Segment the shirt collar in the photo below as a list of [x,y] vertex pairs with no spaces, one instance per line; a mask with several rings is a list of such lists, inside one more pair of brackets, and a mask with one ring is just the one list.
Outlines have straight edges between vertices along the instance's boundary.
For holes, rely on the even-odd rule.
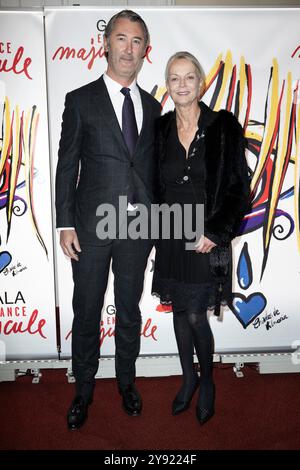
[[[105,73],[104,72],[103,77],[103,78],[107,88],[110,95],[117,95],[123,87],[117,82],[110,77]],[[131,93],[137,94],[138,93],[138,89],[136,79],[127,87],[130,89]]]

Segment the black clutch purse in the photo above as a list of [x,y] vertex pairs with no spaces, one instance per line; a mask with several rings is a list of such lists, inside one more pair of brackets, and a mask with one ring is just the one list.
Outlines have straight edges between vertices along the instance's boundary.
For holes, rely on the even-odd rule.
[[210,259],[210,270],[215,280],[215,307],[214,314],[219,317],[220,311],[221,302],[224,296],[224,285],[228,279],[229,273],[229,269],[231,269],[231,244],[227,246],[220,246],[218,245],[212,249],[213,250],[209,253]]

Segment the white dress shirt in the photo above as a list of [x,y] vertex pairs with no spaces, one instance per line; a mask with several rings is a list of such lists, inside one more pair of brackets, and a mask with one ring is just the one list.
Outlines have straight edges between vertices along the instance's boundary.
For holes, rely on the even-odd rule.
[[[104,73],[103,78],[109,94],[113,107],[121,129],[122,129],[122,109],[125,97],[120,91],[123,87],[117,82]],[[139,135],[142,127],[143,115],[143,111],[140,93],[135,79],[127,88],[129,88],[131,97],[133,102],[134,108],[138,131]]]
[[[122,130],[122,109],[125,96],[121,93],[122,85],[121,85],[110,77],[104,72],[103,77],[106,86],[121,130]],[[137,125],[139,135],[142,127],[143,119],[143,111],[140,93],[135,79],[127,88],[129,88],[131,97],[133,102]],[[74,229],[74,227],[60,227],[56,230],[69,230]]]

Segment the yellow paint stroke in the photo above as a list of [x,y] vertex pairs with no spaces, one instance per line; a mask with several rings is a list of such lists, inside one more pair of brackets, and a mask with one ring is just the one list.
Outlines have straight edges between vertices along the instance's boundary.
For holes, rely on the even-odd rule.
[[228,81],[231,76],[233,66],[232,63],[232,56],[231,51],[228,51],[226,55],[225,61],[224,64],[224,72],[223,74],[222,83],[218,96],[214,109],[215,111],[219,111],[221,109],[222,105],[222,100],[223,100],[227,85]]
[[289,72],[287,77],[286,100],[285,119],[283,127],[283,133],[279,136],[278,147],[279,151],[275,163],[275,170],[269,197],[270,198],[269,205],[270,209],[268,214],[266,231],[264,243],[265,248],[269,245],[270,241],[271,232],[273,227],[273,223],[275,212],[277,206],[280,188],[280,184],[285,163],[288,143],[290,116],[292,104],[292,99],[293,95],[292,90],[292,82],[291,73]]
[[166,87],[164,86],[162,87],[158,87],[157,89],[154,97],[160,102],[161,102],[161,100],[167,91]]
[[14,132],[13,134],[14,138],[12,147],[10,176],[8,198],[8,209],[7,213],[8,229],[8,235],[9,233],[11,220],[15,193],[17,183],[19,166],[20,166],[20,122],[19,107],[17,106],[15,110],[14,128]]
[[8,150],[10,139],[11,134],[10,113],[10,104],[8,98],[8,97],[5,98],[4,113],[4,131],[2,148],[0,162],[0,176],[2,175],[6,161],[8,157]]
[[239,80],[240,80],[239,100],[239,114],[238,118],[240,122],[244,122],[245,120],[246,112],[242,120],[241,116],[241,112],[243,104],[244,97],[247,80],[246,69],[245,60],[243,56],[242,55],[240,62]]
[[[35,216],[33,193],[34,165],[34,161],[35,149],[37,130],[39,119],[39,113],[36,112],[35,106],[32,111],[31,116],[28,114],[26,122],[26,136],[27,134],[26,144],[28,149],[26,153],[25,166],[25,178],[27,194],[28,206],[29,217],[35,234],[39,241],[45,251],[45,252],[48,257],[48,253],[44,242],[38,227],[37,220]],[[30,120],[30,127],[29,124],[29,118]]]
[[265,165],[266,159],[270,150],[271,143],[274,132],[275,127],[279,101],[279,96],[278,91],[279,87],[278,66],[277,60],[275,58],[273,61],[273,69],[271,90],[271,94],[269,99],[270,103],[270,108],[268,113],[266,125],[264,131],[263,139],[261,147],[260,156],[258,160],[252,180],[251,185],[252,189],[256,187],[262,176],[263,170]]
[[249,138],[256,140],[257,142],[261,142],[262,138],[262,136],[261,135],[249,130],[248,131],[248,127],[245,133],[245,135],[248,139]]
[[206,76],[206,86],[205,91],[207,91],[211,85],[216,74],[220,66],[220,64],[222,61],[222,55],[224,54],[220,54],[217,58],[214,64],[209,72]]
[[[29,155],[29,137],[28,139],[29,131],[30,110],[28,110],[25,116],[24,122],[23,141],[24,154],[25,174],[25,180],[27,183],[27,176],[29,172],[29,160],[30,162]],[[26,192],[26,198],[28,202],[30,197],[29,189],[27,184],[25,184]]]
[[[245,132],[245,137],[249,139],[252,139],[261,144],[262,138],[261,134],[258,134],[252,131],[247,128],[247,129]],[[294,155],[292,154],[289,159],[290,163],[295,164],[296,160],[296,154]],[[297,114],[298,116],[298,111]]]
[[[299,202],[300,180],[300,166],[299,161],[300,155],[299,157],[300,147],[300,103],[297,108],[296,125],[296,132],[295,141],[296,153],[295,157],[294,178],[294,197],[295,219],[296,232],[298,249],[300,252],[300,232],[299,209],[300,211]],[[297,92],[297,96],[300,96],[300,91],[298,88]],[[299,81],[298,86],[299,88]]]

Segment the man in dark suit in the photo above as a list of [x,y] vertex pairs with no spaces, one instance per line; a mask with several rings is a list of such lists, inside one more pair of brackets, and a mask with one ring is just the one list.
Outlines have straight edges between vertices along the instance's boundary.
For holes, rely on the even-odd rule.
[[140,202],[149,208],[153,199],[154,171],[154,122],[160,113],[160,104],[149,94],[136,85],[136,76],[141,67],[149,42],[148,29],[141,17],[132,11],[124,10],[111,18],[106,28],[104,42],[108,65],[106,73],[97,80],[67,94],[63,119],[56,179],[56,202],[57,226],[60,230],[60,243],[65,255],[71,258],[74,284],[73,303],[74,317],[72,331],[72,366],[76,381],[76,395],[68,411],[67,420],[69,429],[78,429],[86,420],[88,406],[92,401],[99,356],[100,320],[111,260],[114,280],[116,314],[115,335],[116,354],[115,359],[118,388],[122,398],[123,409],[131,416],[141,415],[142,401],[135,384],[135,363],[140,347],[141,317],[139,303],[142,293],[145,268],[152,245],[151,240],[112,237],[104,239],[96,234],[99,218],[96,214],[98,206],[109,203],[115,208],[118,221],[119,196],[128,196],[128,210]]

